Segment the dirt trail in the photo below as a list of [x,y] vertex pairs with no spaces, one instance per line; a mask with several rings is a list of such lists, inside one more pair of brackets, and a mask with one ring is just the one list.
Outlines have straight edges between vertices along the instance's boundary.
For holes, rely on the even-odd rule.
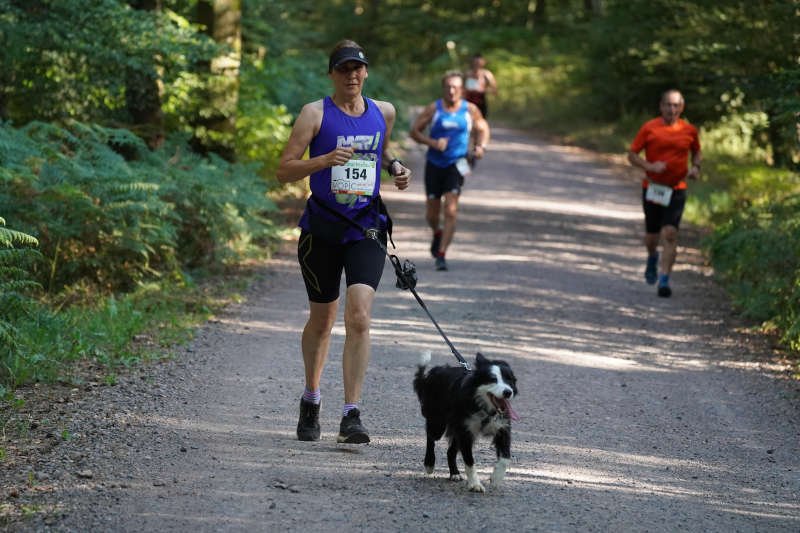
[[[481,494],[467,493],[462,484],[449,482],[441,460],[433,478],[423,475],[423,423],[410,382],[421,351],[433,349],[435,363],[455,362],[441,338],[409,294],[396,289],[389,264],[374,306],[372,358],[360,407],[374,442],[363,447],[335,444],[342,399],[340,372],[343,325],[338,321],[322,387],[322,441],[299,443],[294,435],[302,375],[298,336],[306,317],[305,294],[294,258],[288,252],[267,265],[265,278],[250,290],[248,300],[205,326],[176,362],[142,370],[114,387],[99,388],[61,410],[77,437],[53,448],[40,489],[20,496],[41,511],[8,526],[16,530],[91,531],[592,531],[800,531],[800,430],[796,392],[777,382],[755,360],[763,359],[734,328],[727,304],[696,249],[681,247],[671,299],[660,299],[643,280],[644,257],[639,235],[642,225],[638,187],[625,168],[589,152],[549,144],[513,130],[494,127],[492,147],[468,181],[462,201],[457,236],[448,256],[451,271],[435,272],[428,252],[429,236],[423,225],[423,152],[414,150],[408,160],[416,174],[411,191],[384,194],[394,217],[399,255],[417,262],[420,294],[459,350],[472,358],[477,350],[512,363],[521,389],[515,407],[523,419],[513,427],[512,461],[504,487]],[[481,479],[487,479],[494,459],[488,442],[482,442],[475,452]]]

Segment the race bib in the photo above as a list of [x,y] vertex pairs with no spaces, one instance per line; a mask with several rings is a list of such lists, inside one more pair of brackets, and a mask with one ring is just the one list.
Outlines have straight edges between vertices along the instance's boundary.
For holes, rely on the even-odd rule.
[[356,159],[352,159],[343,165],[335,166],[331,167],[331,191],[335,194],[339,194],[372,195],[376,182],[377,177],[376,166],[376,161]]
[[645,199],[650,202],[664,206],[668,206],[670,202],[673,191],[671,187],[655,184],[651,182],[648,186],[646,192]]
[[471,173],[471,168],[466,158],[464,157],[458,159],[455,163],[456,168],[463,178],[467,176]]
[[465,88],[470,91],[474,91],[479,90],[480,86],[480,83],[478,79],[472,78],[467,78],[465,81]]

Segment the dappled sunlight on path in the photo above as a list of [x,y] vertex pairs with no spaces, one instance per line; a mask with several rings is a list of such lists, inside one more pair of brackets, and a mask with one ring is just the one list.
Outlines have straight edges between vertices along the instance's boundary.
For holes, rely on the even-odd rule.
[[[394,288],[395,276],[388,262],[373,307],[370,366],[359,406],[373,442],[362,447],[335,444],[342,404],[341,357],[344,335],[341,304],[322,381],[321,441],[296,441],[297,407],[304,383],[299,338],[307,317],[306,295],[291,249],[273,262],[274,276],[255,287],[247,301],[211,321],[185,355],[192,362],[183,394],[169,394],[151,411],[126,414],[117,423],[137,428],[135,437],[114,451],[126,474],[110,479],[119,489],[109,510],[115,531],[482,531],[488,528],[515,531],[800,531],[800,436],[794,404],[776,396],[774,383],[759,371],[731,325],[729,312],[698,249],[680,248],[672,299],[659,299],[643,279],[644,258],[639,183],[624,168],[577,148],[555,146],[503,127],[495,127],[489,151],[466,181],[447,273],[435,271],[429,252],[430,230],[424,225],[423,151],[413,147],[406,158],[416,173],[410,191],[383,193],[395,223],[396,254],[417,263],[419,294],[457,349],[471,360],[476,352],[510,361],[520,386],[513,405],[522,418],[513,428],[512,459],[504,485],[479,496],[448,480],[444,442],[437,446],[437,469],[431,477],[423,474],[424,424],[411,384],[422,351],[433,351],[433,364],[456,364],[451,352],[411,294]],[[485,482],[496,458],[489,442],[475,446],[477,472]],[[73,490],[93,499],[92,491],[76,484]]]

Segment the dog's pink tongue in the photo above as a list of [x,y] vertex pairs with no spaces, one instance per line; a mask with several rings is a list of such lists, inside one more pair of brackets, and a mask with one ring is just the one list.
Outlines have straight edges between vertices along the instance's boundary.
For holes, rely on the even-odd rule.
[[506,411],[511,419],[515,421],[519,421],[520,417],[512,407],[509,401],[505,399],[505,407]]

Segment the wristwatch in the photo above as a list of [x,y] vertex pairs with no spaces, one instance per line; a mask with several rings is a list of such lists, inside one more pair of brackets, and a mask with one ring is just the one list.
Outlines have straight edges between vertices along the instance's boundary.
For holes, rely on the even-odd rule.
[[388,167],[387,166],[387,171],[390,175],[394,176],[396,175],[392,173],[392,167],[395,162],[399,163],[401,166],[405,167],[404,163],[399,159],[395,158],[390,161]]

